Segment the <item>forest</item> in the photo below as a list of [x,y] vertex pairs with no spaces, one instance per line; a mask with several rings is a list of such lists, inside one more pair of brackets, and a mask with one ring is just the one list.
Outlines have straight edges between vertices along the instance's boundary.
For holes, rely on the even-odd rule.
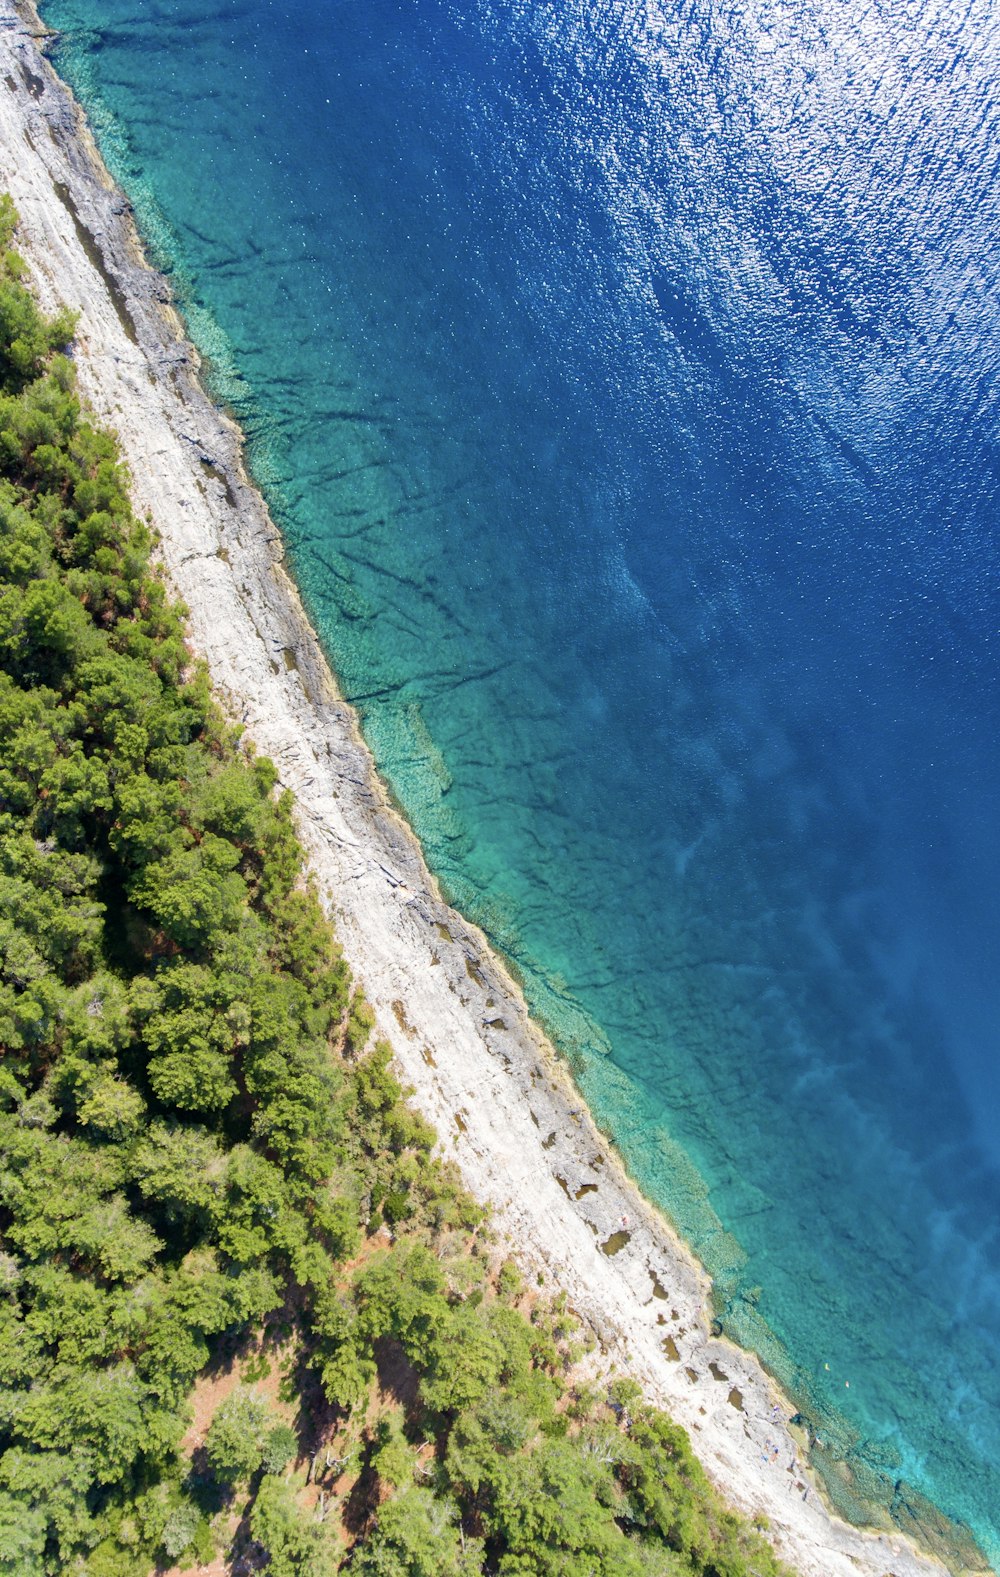
[[544,1577],[776,1577],[783,1571],[761,1531],[731,1513],[707,1481],[680,1427],[649,1405],[628,1375],[606,1375],[565,1299],[523,1278],[403,1092],[306,874],[288,793],[221,714],[154,557],[150,530],[135,516],[113,438],[93,423],[75,391],[72,315],[42,316],[14,247],[17,214],[0,198],[0,1570],[13,1576],[145,1577],[149,1572],[268,1571],[276,1577],[458,1577],[481,1572]]

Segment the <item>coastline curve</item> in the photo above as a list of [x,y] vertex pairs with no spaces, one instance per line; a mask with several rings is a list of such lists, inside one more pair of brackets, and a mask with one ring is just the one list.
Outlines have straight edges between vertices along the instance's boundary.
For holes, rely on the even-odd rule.
[[[77,360],[81,390],[122,443],[138,512],[150,516],[170,582],[188,607],[193,646],[206,660],[221,699],[296,796],[300,829],[319,889],[406,1080],[473,1194],[488,1203],[526,1268],[565,1289],[576,1312],[594,1330],[607,1361],[630,1371],[689,1431],[696,1451],[714,1480],[741,1511],[768,1516],[779,1551],[807,1577],[863,1572],[908,1577],[950,1569],[915,1550],[896,1527],[859,1531],[828,1513],[811,1474],[798,1463],[808,1440],[785,1421],[793,1411],[756,1359],[711,1332],[708,1277],[666,1221],[638,1192],[587,1111],[564,1065],[532,1022],[517,984],[481,934],[443,902],[413,834],[389,803],[351,709],[342,700],[284,563],[280,537],[243,465],[241,433],[201,388],[198,355],[188,341],[165,280],[146,264],[127,200],[108,176],[82,114],[37,47],[47,33],[35,14],[0,0],[0,38],[5,86],[0,113],[0,179],[22,214],[24,249],[45,305],[81,307]],[[777,1463],[764,1445],[779,1443]]]

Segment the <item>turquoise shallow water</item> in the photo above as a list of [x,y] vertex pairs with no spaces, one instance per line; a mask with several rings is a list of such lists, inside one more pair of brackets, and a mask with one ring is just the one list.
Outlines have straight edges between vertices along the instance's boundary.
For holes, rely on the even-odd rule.
[[995,1563],[1000,1556],[1000,1203],[998,595],[997,21],[990,6],[663,5],[411,1],[288,6],[263,0],[49,0],[45,18],[65,31],[59,54],[210,359],[214,387],[237,410],[315,621],[379,761],[451,897],[509,954],[639,1181],[668,1210],[714,1274],[723,1326],[760,1350],[797,1396],[852,1484],[905,1504],[914,1489],[972,1527]]

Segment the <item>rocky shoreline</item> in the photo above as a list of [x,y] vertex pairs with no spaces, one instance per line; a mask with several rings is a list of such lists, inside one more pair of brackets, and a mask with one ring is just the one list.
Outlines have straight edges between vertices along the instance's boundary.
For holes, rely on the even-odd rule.
[[806,1577],[913,1577],[949,1569],[914,1549],[895,1529],[866,1533],[832,1517],[801,1458],[808,1442],[786,1422],[793,1410],[754,1358],[711,1334],[708,1278],[666,1222],[640,1195],[590,1118],[571,1079],[527,1014],[521,993],[482,935],[442,902],[414,837],[386,799],[351,709],[342,701],[284,564],[279,536],[243,466],[241,433],[207,396],[198,380],[199,362],[171,305],[169,286],[144,260],[127,201],[109,179],[78,109],[38,49],[45,31],[35,15],[0,0],[0,188],[10,191],[22,217],[20,244],[46,307],[65,304],[81,311],[76,357],[82,392],[118,437],[132,475],[135,504],[159,532],[161,556],[172,585],[189,608],[192,644],[208,664],[218,695],[296,796],[300,829],[317,883],[406,1081],[474,1195],[492,1205],[495,1222],[531,1274],[566,1292],[575,1311],[594,1331],[607,1362],[632,1375],[687,1428],[707,1471],[739,1510],[767,1516],[778,1550]]

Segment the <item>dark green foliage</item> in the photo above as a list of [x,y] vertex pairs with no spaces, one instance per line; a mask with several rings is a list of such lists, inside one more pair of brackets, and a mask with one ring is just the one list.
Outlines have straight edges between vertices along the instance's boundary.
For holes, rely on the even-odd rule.
[[[275,768],[240,748],[185,647],[182,617],[150,565],[148,533],[132,514],[114,445],[81,411],[65,347],[73,321],[45,322],[22,283],[9,201],[0,202],[0,1570],[30,1577],[73,1571],[97,1577],[143,1577],[158,1564],[212,1559],[211,1511],[232,1506],[275,1577],[322,1577],[339,1570],[390,1577],[467,1577],[471,1574],[775,1574],[771,1552],[716,1503],[678,1428],[619,1385],[610,1406],[563,1396],[574,1322],[563,1309],[518,1313],[521,1279],[508,1262],[495,1278],[471,1241],[483,1215],[432,1151],[435,1134],[405,1102],[384,1042],[368,1047],[374,1016],[349,976],[303,871],[288,795],[277,796]],[[210,1361],[217,1375],[252,1348],[261,1379],[279,1341],[291,1350],[280,1395],[296,1426],[257,1391],[229,1384],[194,1457],[186,1435],[192,1386]],[[295,1460],[316,1450],[319,1432],[355,1469],[352,1518],[329,1517],[328,1489],[307,1510]]]
[[240,1386],[223,1402],[213,1417],[205,1443],[206,1455],[218,1478],[229,1484],[248,1479],[263,1465],[266,1442],[270,1433],[271,1421],[267,1404],[252,1390]]
[[[12,209],[0,201],[0,689],[0,1209],[6,1288],[0,1323],[0,1563],[28,1574],[65,1570],[73,1555],[113,1543],[152,1554],[166,1527],[176,1547],[194,1514],[188,1504],[169,1509],[153,1534],[129,1532],[143,1487],[173,1470],[188,1391],[221,1334],[253,1330],[287,1296],[302,1262],[327,1268],[358,1241],[360,1198],[330,1201],[324,1183],[335,1158],[340,1080],[332,1050],[347,1009],[350,983],[314,897],[300,885],[301,858],[287,799],[274,798],[274,768],[244,755],[212,706],[203,675],[190,664],[180,618],[149,565],[149,535],[132,513],[113,444],[82,415],[69,362],[50,355],[73,331],[69,319],[47,325],[35,308],[10,248]],[[255,1461],[237,1461],[224,1416],[213,1424],[209,1455],[226,1478],[290,1460],[296,1444],[274,1419],[242,1436]]]
[[329,1577],[340,1568],[339,1551],[325,1531],[301,1511],[289,1489],[277,1478],[267,1477],[262,1482],[251,1513],[251,1528],[254,1538],[270,1558],[267,1569],[273,1577]]
[[447,1499],[420,1488],[408,1488],[383,1507],[372,1535],[350,1569],[364,1577],[472,1577],[483,1570],[483,1549],[481,1541],[473,1539],[462,1541],[457,1527],[458,1509]]
[[[0,347],[3,351],[0,366],[0,389],[5,393],[17,393],[36,378],[48,353],[67,344],[72,336],[76,322],[70,314],[61,314],[56,320],[47,321],[38,313],[32,296],[20,283],[24,271],[20,259],[10,250],[17,222],[17,215],[10,197],[3,193],[0,197]],[[59,438],[60,432],[57,413],[50,429],[39,423],[37,445],[44,453],[35,456],[35,465],[44,469],[46,461],[47,438]],[[6,442],[5,430],[0,436]]]
[[297,1453],[298,1443],[296,1433],[287,1425],[278,1422],[269,1429],[264,1439],[261,1464],[264,1472],[270,1474],[278,1474],[284,1471]]

